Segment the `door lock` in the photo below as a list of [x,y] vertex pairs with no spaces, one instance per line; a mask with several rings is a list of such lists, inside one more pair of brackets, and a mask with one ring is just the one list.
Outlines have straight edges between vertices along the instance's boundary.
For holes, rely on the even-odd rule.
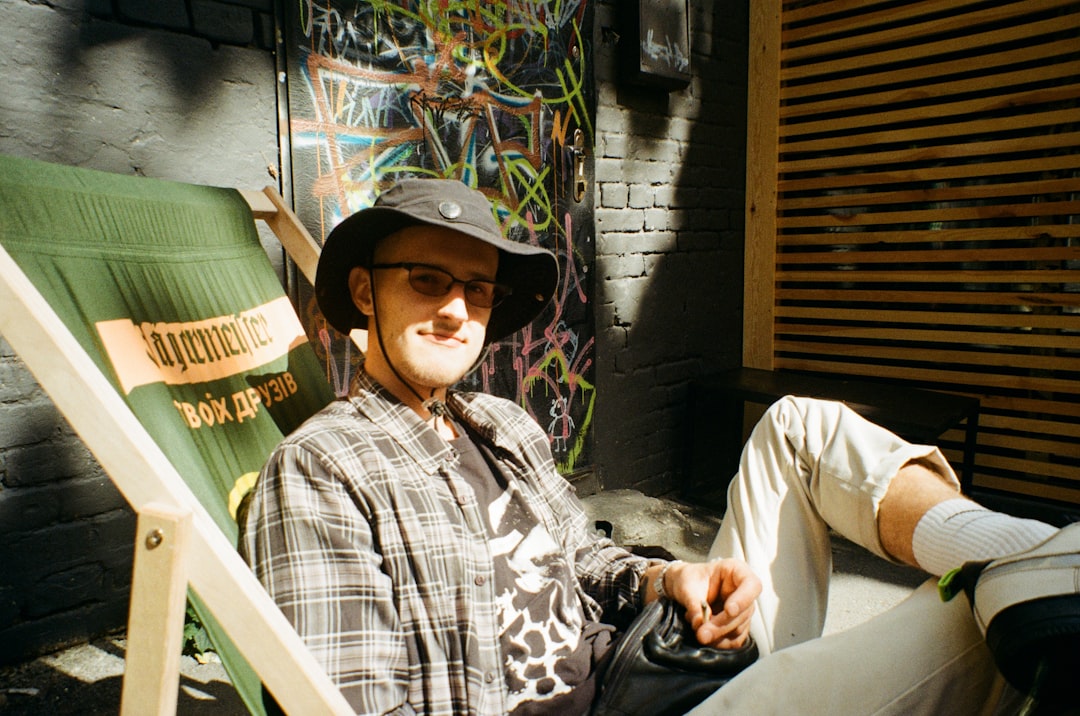
[[584,132],[579,128],[574,131],[574,142],[572,148],[574,159],[574,187],[573,192],[575,201],[580,202],[584,197],[586,190],[585,165],[586,153]]

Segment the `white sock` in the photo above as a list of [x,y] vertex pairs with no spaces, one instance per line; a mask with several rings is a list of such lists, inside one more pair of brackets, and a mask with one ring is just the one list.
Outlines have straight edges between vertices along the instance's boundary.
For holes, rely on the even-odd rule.
[[957,498],[942,502],[929,509],[919,521],[914,532],[912,547],[916,560],[923,570],[938,576],[969,561],[985,561],[1024,551],[1044,541],[1057,531],[1055,527],[1035,520],[1020,518],[989,510],[967,499]]

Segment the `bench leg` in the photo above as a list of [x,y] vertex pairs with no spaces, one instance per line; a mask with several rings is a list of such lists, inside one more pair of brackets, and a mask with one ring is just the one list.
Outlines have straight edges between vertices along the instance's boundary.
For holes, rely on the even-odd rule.
[[964,453],[961,480],[961,488],[963,493],[970,496],[973,485],[975,458],[977,447],[978,419],[978,410],[967,417],[965,434]]

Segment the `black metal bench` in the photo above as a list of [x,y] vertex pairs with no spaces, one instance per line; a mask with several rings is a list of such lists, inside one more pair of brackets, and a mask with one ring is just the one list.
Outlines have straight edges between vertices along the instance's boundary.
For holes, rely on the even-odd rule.
[[945,431],[965,423],[961,482],[964,492],[969,494],[972,485],[980,403],[978,398],[921,389],[862,381],[747,368],[740,368],[690,383],[686,473],[682,488],[683,499],[693,498],[704,490],[723,492],[729,479],[736,472],[743,444],[743,416],[747,402],[769,405],[788,394],[842,401],[864,417],[915,443],[934,444]]

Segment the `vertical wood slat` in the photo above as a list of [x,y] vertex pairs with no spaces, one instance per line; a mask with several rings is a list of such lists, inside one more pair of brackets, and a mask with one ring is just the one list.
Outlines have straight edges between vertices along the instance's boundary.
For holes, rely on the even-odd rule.
[[743,365],[752,368],[773,369],[773,285],[776,250],[777,186],[779,126],[780,18],[779,2],[752,2],[750,14],[751,33],[749,59],[746,185],[746,232],[744,261],[743,342]]
[[[980,396],[983,406],[975,487],[1080,505],[1080,410],[1080,243],[1080,6],[1059,0],[964,3],[924,0],[897,7],[865,0],[788,3],[777,18],[756,4],[751,20],[751,75],[747,178],[747,226],[744,366],[835,374]],[[959,452],[958,436],[946,434],[943,444],[949,456]],[[921,74],[935,78],[932,89],[919,82]],[[968,42],[973,31],[988,42]]]

